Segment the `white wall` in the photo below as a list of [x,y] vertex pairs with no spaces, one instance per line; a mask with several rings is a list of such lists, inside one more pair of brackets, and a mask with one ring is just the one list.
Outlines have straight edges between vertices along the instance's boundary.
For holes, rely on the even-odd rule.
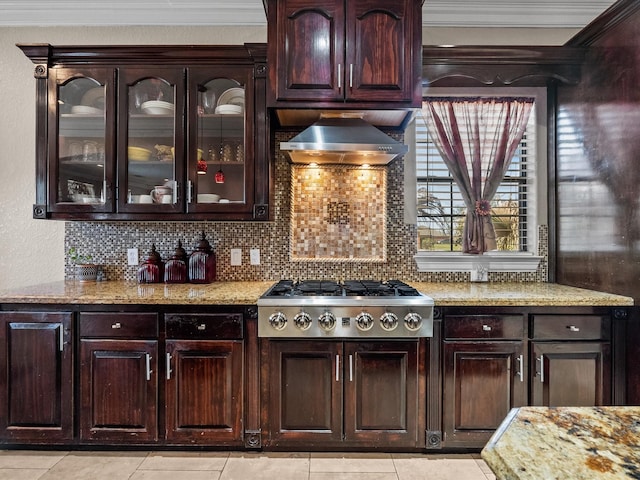
[[[48,43],[54,45],[151,44],[241,44],[247,42],[266,42],[266,27],[76,27],[72,28],[4,27],[0,29],[0,185],[0,290],[64,279],[64,223],[57,221],[33,220],[32,208],[35,198],[35,84],[32,62],[16,47],[15,43]],[[575,34],[575,29],[455,29],[435,28],[424,31],[423,40],[424,45],[458,44],[463,45],[560,45]]]

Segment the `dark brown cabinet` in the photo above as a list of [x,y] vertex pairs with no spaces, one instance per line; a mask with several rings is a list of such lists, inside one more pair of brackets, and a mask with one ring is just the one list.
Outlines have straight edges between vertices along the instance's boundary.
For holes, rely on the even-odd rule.
[[71,328],[72,314],[63,312],[19,312],[5,311],[0,314],[0,440],[13,443],[52,444],[70,442],[73,438],[73,346]]
[[531,381],[531,404],[549,406],[583,406],[608,405],[611,401],[611,369],[610,320],[608,316],[538,315],[533,318],[533,339],[531,353],[532,376]]
[[243,439],[243,318],[241,314],[171,314],[165,318],[167,334],[165,357],[166,364],[165,407],[166,439],[168,443],[191,444],[242,445]]
[[157,313],[82,313],[80,317],[80,437],[82,441],[99,442],[138,443],[154,442],[158,440],[158,344]]
[[360,342],[312,341],[296,341],[268,341],[268,402],[264,403],[263,420],[268,430],[267,445],[275,447],[306,447],[310,445],[335,446],[369,446],[376,444],[392,447],[419,447],[423,441],[419,434],[420,417],[418,404],[421,398],[418,377],[418,365],[419,345],[417,341]]
[[321,3],[305,0],[270,0],[266,2],[268,22],[268,48],[270,91],[269,107],[289,102],[312,101],[320,106],[334,102],[365,102],[383,104],[389,102],[406,106],[420,106],[422,17],[421,12],[422,1],[404,0],[393,2],[386,0],[333,0]]
[[443,349],[444,359],[443,428],[446,446],[483,446],[503,420],[511,408],[527,404],[525,321],[522,315],[452,315],[446,317],[444,330],[445,338]]
[[72,220],[269,220],[270,177],[266,101],[266,46],[248,44],[244,46],[191,46],[53,47],[49,45],[19,45],[25,54],[36,64],[37,91],[36,200],[33,217]]

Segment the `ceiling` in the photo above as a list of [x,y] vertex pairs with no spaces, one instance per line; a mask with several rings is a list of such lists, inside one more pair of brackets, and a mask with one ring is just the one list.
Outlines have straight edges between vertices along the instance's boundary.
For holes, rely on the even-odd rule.
[[[0,26],[157,25],[190,25],[194,26],[219,25],[238,25],[261,26],[266,24],[262,0],[111,0],[107,1],[101,0],[0,0]],[[613,0],[425,0],[423,8],[423,27],[549,27],[582,28],[613,4]]]

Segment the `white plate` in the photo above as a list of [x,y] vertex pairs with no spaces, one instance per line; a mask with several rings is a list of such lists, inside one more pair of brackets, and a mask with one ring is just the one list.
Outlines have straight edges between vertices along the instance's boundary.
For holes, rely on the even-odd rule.
[[219,98],[217,104],[218,106],[227,105],[235,105],[244,106],[245,93],[243,88],[230,88],[222,93]]
[[155,100],[144,102],[141,106],[142,111],[145,113],[154,115],[173,114],[175,109],[174,105],[168,102],[160,101],[156,101]]
[[105,103],[105,98],[104,87],[97,87],[89,90],[83,95],[80,103],[85,106],[89,106],[101,109],[104,109]]
[[71,113],[78,114],[98,114],[102,115],[104,112],[103,110],[89,106],[83,105],[77,105],[71,107]]
[[243,111],[242,107],[238,105],[221,105],[217,107],[216,106],[215,113],[218,114],[241,114]]

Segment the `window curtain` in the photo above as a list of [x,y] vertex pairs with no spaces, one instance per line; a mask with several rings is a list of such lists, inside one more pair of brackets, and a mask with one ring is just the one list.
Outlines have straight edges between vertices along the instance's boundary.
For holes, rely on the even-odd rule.
[[429,134],[460,190],[467,209],[466,219],[463,230],[462,248],[464,253],[479,254],[496,248],[496,239],[491,217],[491,202],[508,169],[514,154],[523,136],[534,100],[530,98],[431,98],[423,102],[423,114]]

